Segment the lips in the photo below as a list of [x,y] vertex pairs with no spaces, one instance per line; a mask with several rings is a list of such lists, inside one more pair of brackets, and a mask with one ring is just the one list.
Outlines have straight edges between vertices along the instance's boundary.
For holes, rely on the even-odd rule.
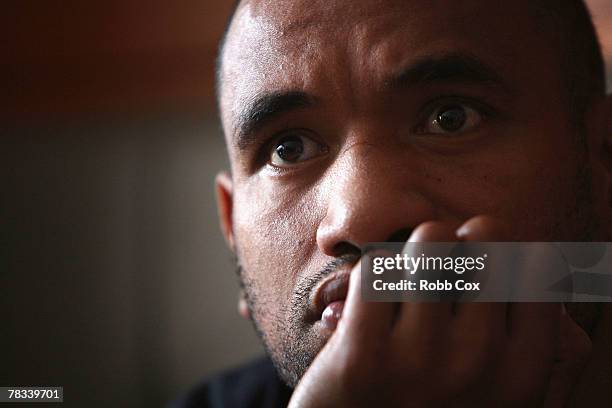
[[321,321],[323,326],[329,329],[334,330],[341,316],[344,304],[348,291],[350,271],[346,270],[332,274],[319,285],[315,292],[313,301],[314,305],[314,312],[316,319]]

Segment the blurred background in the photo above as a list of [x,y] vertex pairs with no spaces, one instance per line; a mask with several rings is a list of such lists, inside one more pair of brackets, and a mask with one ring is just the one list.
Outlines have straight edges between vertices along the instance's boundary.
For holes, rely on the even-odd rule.
[[[160,406],[213,372],[234,366],[263,352],[249,323],[242,321],[236,312],[237,284],[233,263],[218,230],[213,187],[214,173],[227,166],[222,136],[216,114],[213,87],[213,67],[217,44],[232,1],[185,0],[181,2],[124,0],[6,1],[2,2],[0,118],[2,197],[0,208],[0,305],[3,317],[0,328],[0,385],[64,385],[66,406],[104,407],[109,406],[141,407]],[[612,60],[612,1],[590,0],[608,60]]]

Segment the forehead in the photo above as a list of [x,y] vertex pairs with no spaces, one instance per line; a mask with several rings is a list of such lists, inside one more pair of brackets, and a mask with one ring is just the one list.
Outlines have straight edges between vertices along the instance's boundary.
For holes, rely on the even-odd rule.
[[[538,62],[551,55],[551,47],[544,39],[532,16],[528,1],[496,2],[481,0],[364,0],[317,1],[248,0],[241,2],[229,31],[222,60],[220,104],[222,120],[226,135],[232,133],[235,120],[246,105],[263,93],[300,90],[316,95],[322,90],[333,92],[352,88],[352,94],[370,91],[411,61],[432,55],[461,52],[475,56],[516,81],[538,74],[534,70],[550,71],[550,66],[538,66]],[[526,64],[516,65],[519,60]]]

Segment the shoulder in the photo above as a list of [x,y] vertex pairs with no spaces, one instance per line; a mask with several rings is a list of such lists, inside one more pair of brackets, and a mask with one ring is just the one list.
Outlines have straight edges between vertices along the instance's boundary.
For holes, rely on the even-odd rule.
[[243,366],[226,372],[200,384],[170,406],[174,408],[231,408],[235,407],[254,408],[267,408],[286,407],[292,391],[279,379],[273,364],[268,358],[261,358]]

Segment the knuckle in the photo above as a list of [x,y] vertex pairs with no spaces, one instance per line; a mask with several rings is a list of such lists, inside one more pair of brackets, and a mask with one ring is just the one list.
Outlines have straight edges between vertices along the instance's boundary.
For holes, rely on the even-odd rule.
[[454,230],[448,225],[440,221],[427,221],[420,224],[413,232],[411,237],[411,241],[433,241],[443,239],[450,239],[451,236],[454,236]]

